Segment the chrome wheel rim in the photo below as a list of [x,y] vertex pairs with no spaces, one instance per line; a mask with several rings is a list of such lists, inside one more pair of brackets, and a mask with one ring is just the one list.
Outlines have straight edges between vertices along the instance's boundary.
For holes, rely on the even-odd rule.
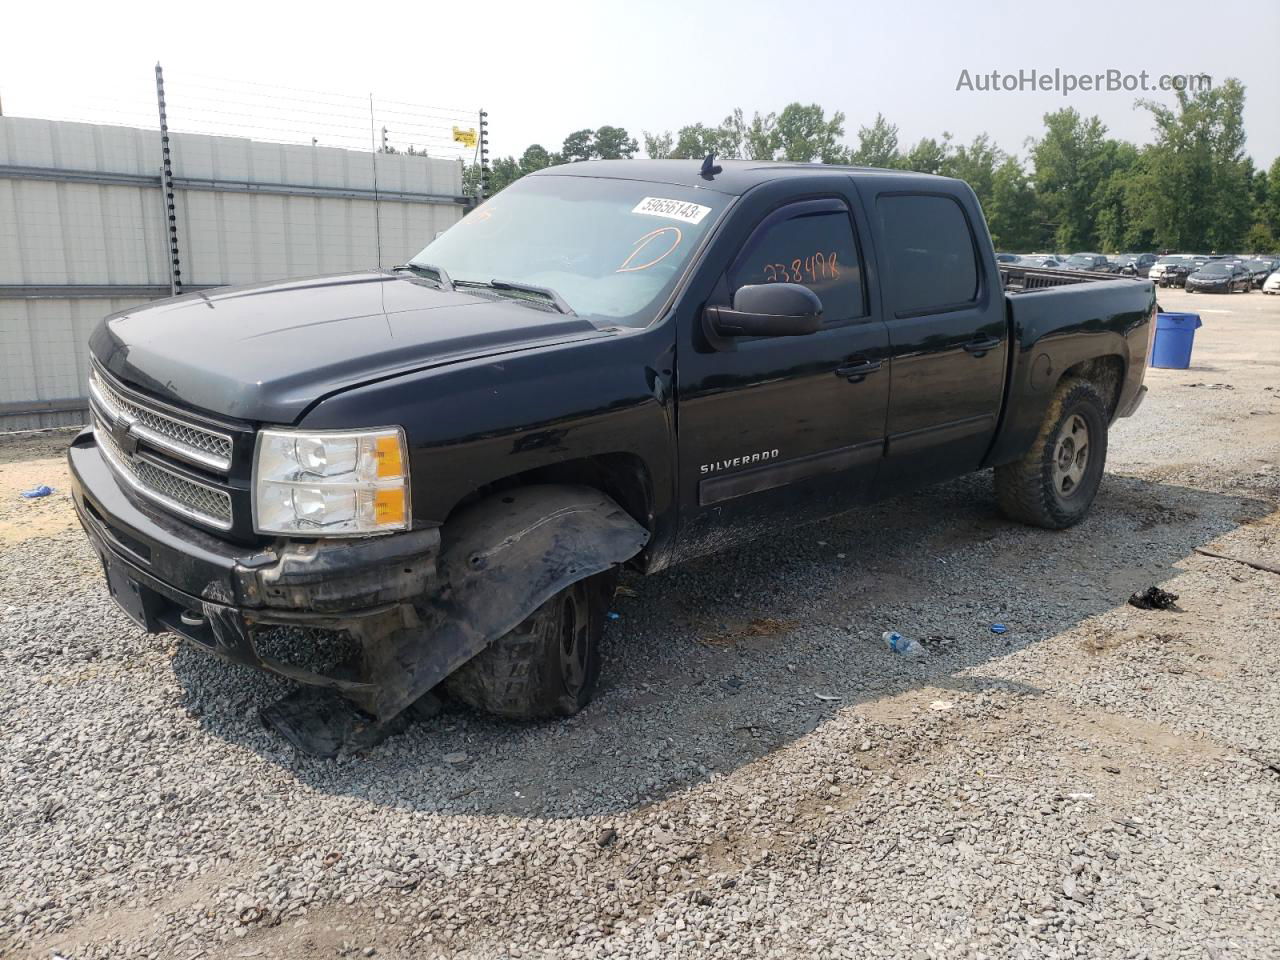
[[1053,480],[1055,492],[1064,499],[1072,497],[1080,491],[1088,463],[1090,450],[1088,425],[1082,416],[1073,413],[1063,424],[1056,439],[1053,460]]

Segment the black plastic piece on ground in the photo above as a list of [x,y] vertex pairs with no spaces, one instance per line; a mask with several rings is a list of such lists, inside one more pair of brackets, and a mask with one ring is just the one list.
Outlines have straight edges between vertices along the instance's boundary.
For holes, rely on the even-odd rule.
[[1165,591],[1155,586],[1151,586],[1141,593],[1135,593],[1128,600],[1129,605],[1146,610],[1165,610],[1176,609],[1177,594]]
[[440,711],[440,701],[431,693],[426,694],[405,711],[385,722],[377,720],[334,691],[324,688],[303,687],[259,711],[263,724],[283,737],[298,750],[309,755],[326,759],[371,749],[389,737],[401,733],[417,720],[425,719]]

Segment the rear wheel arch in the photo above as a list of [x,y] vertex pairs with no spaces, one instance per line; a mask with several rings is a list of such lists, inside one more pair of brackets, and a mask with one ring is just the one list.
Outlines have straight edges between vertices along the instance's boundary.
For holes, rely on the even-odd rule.
[[1060,389],[1063,383],[1073,379],[1084,380],[1094,385],[1107,405],[1108,419],[1114,418],[1127,371],[1126,360],[1117,354],[1108,354],[1081,361],[1063,371],[1055,388]]

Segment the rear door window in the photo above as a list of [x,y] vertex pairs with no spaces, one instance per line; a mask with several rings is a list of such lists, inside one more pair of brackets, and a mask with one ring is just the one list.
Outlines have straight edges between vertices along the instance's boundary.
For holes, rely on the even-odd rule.
[[979,274],[976,247],[964,211],[953,198],[934,195],[889,195],[878,198],[877,209],[886,250],[886,290],[895,315],[900,317],[940,312],[970,305],[977,299]]

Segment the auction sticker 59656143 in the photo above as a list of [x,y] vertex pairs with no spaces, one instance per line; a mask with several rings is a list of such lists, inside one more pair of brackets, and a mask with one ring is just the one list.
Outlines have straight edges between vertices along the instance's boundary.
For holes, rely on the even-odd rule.
[[645,197],[633,208],[632,213],[663,217],[691,224],[698,224],[710,212],[712,208],[695,203],[655,197]]

